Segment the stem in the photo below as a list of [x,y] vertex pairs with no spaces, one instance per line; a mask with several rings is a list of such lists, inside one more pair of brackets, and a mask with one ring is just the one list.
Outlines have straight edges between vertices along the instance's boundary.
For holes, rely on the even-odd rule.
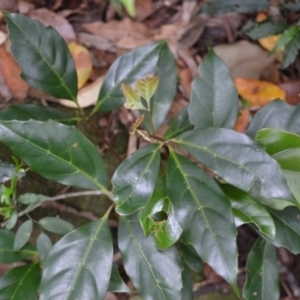
[[151,134],[154,135],[155,135],[155,130],[153,121],[151,112],[152,111],[148,110],[149,117],[151,130]]

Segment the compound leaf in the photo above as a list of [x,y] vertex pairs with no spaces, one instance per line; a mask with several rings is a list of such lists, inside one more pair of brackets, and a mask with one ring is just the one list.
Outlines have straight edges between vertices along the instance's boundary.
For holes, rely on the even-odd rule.
[[74,226],[70,223],[62,219],[54,217],[45,217],[39,220],[39,225],[46,230],[53,233],[64,235],[74,230]]
[[32,245],[27,243],[22,249],[18,251],[14,251],[14,246],[13,248],[15,238],[15,234],[14,233],[7,230],[0,230],[0,264],[6,264],[22,260],[33,256],[37,254],[36,250],[35,249]]
[[19,299],[26,300],[33,300],[38,298],[38,288],[40,280],[40,268],[38,262],[37,262],[22,266],[16,267],[11,269],[0,278],[0,299],[5,300],[21,300]]
[[265,106],[257,112],[251,122],[248,129],[247,134],[253,139],[255,139],[258,131],[264,128],[275,128],[280,129],[294,133],[300,134],[300,105],[294,106],[289,105],[284,101],[279,100],[275,100]]
[[91,189],[98,189],[106,191],[107,181],[107,177],[103,162],[96,147],[76,128],[64,125],[51,120],[45,123],[33,120],[27,121],[0,121],[0,140],[4,142],[19,157],[34,171],[48,179],[68,185]]
[[143,77],[148,74],[154,74],[159,60],[161,50],[165,44],[165,42],[161,42],[159,43],[152,43],[135,49],[126,54],[119,56],[114,62],[110,68],[104,80],[98,97],[98,101],[95,107],[94,112],[99,110],[104,111],[110,111],[120,107],[125,103],[125,99],[120,89],[121,83],[132,84]]
[[228,128],[232,129],[238,115],[238,96],[237,91],[231,76],[230,71],[223,61],[214,53],[213,49],[210,48],[207,56],[199,68],[199,70],[201,77],[194,80],[192,84],[191,101],[188,110],[190,122],[197,128],[218,127]]
[[200,129],[190,131],[183,134],[175,140],[199,161],[205,165],[226,181],[242,190],[248,192],[259,193],[267,204],[272,204],[271,198],[289,201],[297,205],[298,203],[294,198],[281,171],[277,162],[267,154],[262,146],[245,135],[228,129],[210,128],[202,130]]
[[215,0],[211,0],[210,2],[202,6],[200,12],[205,13],[210,15],[215,14],[222,14],[227,12],[236,11],[240,12],[241,13],[249,13],[251,12],[262,11],[266,9],[270,6],[270,2],[267,0],[229,0],[223,1]]
[[111,272],[113,251],[110,230],[106,218],[103,218],[87,224],[73,231],[65,236],[51,248],[48,254],[42,263],[43,271],[40,289],[40,300],[52,299],[59,300],[92,299],[103,300],[105,296],[109,282]]
[[269,212],[265,209],[263,205],[253,199],[250,195],[245,192],[238,189],[230,185],[222,185],[221,187],[223,191],[231,202],[232,209],[236,220],[236,225],[239,226],[246,223],[254,223],[257,227],[259,231],[267,236],[271,239],[274,239],[276,236],[276,231],[274,222]]
[[113,200],[117,203],[116,210],[120,215],[129,215],[145,205],[150,199],[154,190],[160,162],[160,144],[151,144],[141,148],[128,157],[127,159],[123,161],[114,174],[112,181],[113,186],[112,195]]
[[276,251],[274,246],[267,241],[260,237],[257,240],[252,248],[249,253],[247,261],[246,270],[247,275],[246,280],[243,291],[243,297],[247,300],[278,300],[280,295],[279,290],[279,274],[277,264]]
[[37,248],[41,261],[45,258],[52,246],[52,243],[50,238],[46,234],[42,232],[38,237],[36,242]]
[[167,300],[181,300],[182,279],[181,275],[182,269],[180,258],[176,248],[172,247],[164,250],[157,250],[155,246],[155,241],[153,236],[145,237],[136,213],[127,217],[121,217],[118,232],[118,240],[119,248],[121,252],[126,272],[141,295],[144,299]]
[[187,242],[193,246],[200,257],[205,261],[221,276],[231,284],[235,292],[239,294],[236,282],[237,276],[237,254],[236,237],[237,233],[229,201],[216,183],[203,171],[187,159],[172,151],[169,158],[167,173],[167,183],[168,193],[174,207],[175,217],[183,229]]
[[31,235],[33,227],[33,222],[30,218],[30,220],[25,221],[18,229],[15,236],[14,243],[14,247],[13,245],[14,251],[17,251],[21,249],[28,241]]
[[45,27],[42,23],[37,20],[32,20],[25,16],[20,14],[3,12],[6,19],[11,43],[11,51],[20,66],[22,70],[21,76],[27,83],[33,87],[57,98],[69,99],[77,103],[77,78],[75,66],[70,52],[65,42],[58,32],[52,27]]

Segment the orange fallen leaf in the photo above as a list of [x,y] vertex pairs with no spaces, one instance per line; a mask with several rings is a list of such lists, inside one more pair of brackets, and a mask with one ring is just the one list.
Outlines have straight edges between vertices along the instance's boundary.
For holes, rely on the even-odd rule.
[[234,129],[235,131],[243,133],[245,132],[248,126],[250,117],[250,113],[249,109],[241,109],[240,112],[240,114],[237,119],[235,124]]
[[68,44],[68,46],[74,60],[77,73],[78,81],[78,89],[79,89],[85,85],[85,84],[88,80],[92,72],[93,65],[92,64],[92,60],[88,49],[85,47],[75,42],[72,42]]
[[262,106],[277,98],[284,100],[286,99],[286,94],[284,90],[280,88],[276,85],[270,82],[255,79],[237,78],[233,80],[240,96],[248,101],[249,107],[253,107]]

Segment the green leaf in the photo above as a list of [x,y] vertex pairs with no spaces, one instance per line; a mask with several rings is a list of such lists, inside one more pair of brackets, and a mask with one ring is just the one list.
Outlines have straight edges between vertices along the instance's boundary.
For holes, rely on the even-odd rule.
[[118,232],[118,240],[119,248],[121,252],[126,272],[141,295],[144,299],[167,300],[181,300],[182,279],[181,276],[182,268],[179,255],[175,247],[173,247],[163,250],[157,250],[155,246],[155,241],[153,236],[145,237],[136,214],[126,217],[121,217]]
[[135,17],[136,16],[135,5],[135,0],[120,0],[120,1],[124,6],[127,12],[131,17]]
[[245,29],[243,31],[253,39],[255,40],[269,36],[276,35],[281,33],[288,27],[282,22],[273,22],[269,19],[256,23],[253,23]]
[[203,270],[203,263],[201,259],[193,247],[184,240],[180,239],[179,243],[182,255],[182,258],[185,264],[192,270],[197,273],[201,273]]
[[33,221],[31,220],[27,220],[19,227],[16,233],[14,241],[14,247],[13,245],[14,251],[17,251],[21,249],[28,241],[31,235],[33,227]]
[[22,121],[27,121],[31,119],[35,120],[44,121],[55,120],[55,121],[63,123],[67,125],[71,125],[75,124],[75,123],[70,116],[61,111],[48,106],[44,106],[28,104],[21,105],[11,106],[1,111],[0,112],[0,121],[11,121],[15,120]]
[[125,100],[120,89],[121,83],[132,84],[138,80],[148,74],[154,74],[160,55],[162,49],[166,42],[160,42],[158,43],[152,43],[135,49],[126,54],[119,56],[114,62],[110,68],[104,80],[99,94],[98,101],[93,111],[94,112],[99,110],[104,111],[110,111],[119,108],[124,104]]
[[4,183],[10,180],[16,176],[19,178],[23,177],[26,174],[23,172],[18,172],[16,175],[16,166],[13,164],[0,160],[0,182],[3,183]]
[[239,294],[236,282],[237,276],[237,256],[236,237],[237,233],[229,201],[216,183],[203,171],[187,159],[172,151],[169,158],[167,173],[167,183],[168,193],[174,207],[175,217],[183,229],[187,242],[193,246],[200,257],[205,261],[221,276],[231,284],[235,292]]
[[274,239],[276,236],[276,231],[274,222],[271,216],[264,206],[259,203],[252,198],[249,194],[234,187],[229,185],[220,185],[223,191],[231,202],[233,213],[236,219],[236,225],[239,226],[246,223],[254,223],[257,227],[259,231],[267,236],[271,239]]
[[38,290],[40,279],[40,268],[38,262],[36,262],[24,266],[16,267],[11,269],[0,278],[0,299],[3,300],[7,299],[8,300],[31,300],[38,299]]
[[202,6],[200,13],[205,13],[210,15],[215,14],[222,14],[227,12],[236,11],[240,12],[241,13],[248,13],[253,12],[262,11],[266,9],[270,6],[270,2],[267,0],[229,0],[223,1],[215,0],[211,0],[210,2]]
[[294,207],[288,207],[283,210],[277,210],[268,208],[269,211],[274,221],[276,229],[276,238],[268,241],[277,247],[284,247],[294,254],[300,254],[300,221],[299,223],[300,216],[300,212],[298,208]]
[[158,86],[159,82],[159,78],[151,75],[145,75],[147,76],[143,79],[138,80],[135,84],[136,89],[139,93],[147,102],[149,107],[150,100],[152,97]]
[[25,259],[36,255],[37,253],[34,248],[31,244],[27,244],[20,250],[16,252],[13,247],[15,238],[15,234],[14,233],[7,230],[0,230],[0,264],[7,264]]
[[182,300],[193,300],[194,298],[193,292],[193,288],[192,279],[188,271],[184,270],[183,269],[182,276],[183,285],[182,294]]
[[160,144],[151,144],[146,146],[145,146],[135,152],[122,162],[114,174],[112,181],[113,186],[112,195],[113,200],[117,203],[116,210],[120,215],[128,215],[133,213],[140,208],[142,208],[150,199],[154,190],[160,162]]
[[285,46],[283,58],[280,68],[283,69],[287,68],[287,67],[295,61],[298,55],[300,47],[300,40],[299,33]]
[[247,133],[253,140],[256,136],[259,130],[265,128],[276,128],[288,131],[294,133],[300,134],[300,105],[294,106],[289,105],[284,101],[279,100],[275,100],[265,106],[256,113],[249,126]]
[[[175,97],[177,86],[177,74],[176,61],[172,53],[169,48],[167,43],[162,43],[158,56],[158,60],[156,65],[152,72],[154,76],[159,77],[159,83],[155,93],[150,101],[151,113],[155,131],[163,123]],[[144,127],[149,131],[151,130],[148,114],[145,115]]]
[[188,113],[188,105],[181,110],[171,122],[171,123],[164,137],[166,140],[174,138],[186,131],[193,129],[194,126],[190,123]]
[[45,217],[39,220],[39,225],[46,230],[50,232],[63,235],[67,234],[75,229],[73,225],[70,223],[62,219],[54,217]]
[[0,121],[0,140],[4,142],[19,157],[34,171],[48,179],[68,185],[91,189],[98,189],[106,191],[107,181],[107,177],[103,162],[96,147],[76,128],[64,125],[50,120],[51,121],[45,123],[33,120],[27,121]]
[[277,261],[275,247],[262,238],[258,238],[251,250],[248,256],[246,268],[247,275],[246,280],[243,291],[243,297],[247,300],[278,300],[280,295],[279,286],[279,274],[277,265]]
[[[164,249],[168,248],[174,244],[181,237],[182,229],[178,223],[174,216],[174,212],[169,198],[168,197],[166,189],[166,181],[165,177],[159,177],[156,183],[154,192],[150,200],[143,209],[139,210],[139,219],[142,227],[146,236],[147,236],[152,232],[155,238],[157,248]],[[160,213],[164,212],[166,217],[161,220],[157,221],[155,219],[155,215]]]
[[298,32],[298,28],[297,26],[294,26],[290,27],[283,32],[276,44],[274,48],[271,52],[271,54],[276,52],[280,50],[280,49],[284,47],[289,43],[297,36]]
[[179,143],[191,154],[199,161],[215,172],[219,176],[229,183],[244,191],[263,196],[266,204],[272,204],[271,198],[289,201],[297,205],[297,201],[293,197],[284,177],[276,161],[268,155],[260,144],[254,141],[244,134],[226,129],[221,129],[210,128],[202,130],[194,130],[184,133],[175,140]]
[[13,210],[11,213],[11,215],[9,219],[7,220],[5,224],[6,224],[5,228],[8,230],[10,230],[14,228],[16,224],[18,219],[18,215],[16,210]]
[[106,218],[103,218],[87,224],[66,235],[53,246],[42,263],[43,271],[40,287],[40,300],[47,300],[52,299],[59,300],[92,299],[103,300],[105,296],[109,282],[111,271],[113,254],[112,241],[109,227]]
[[11,50],[13,55],[22,69],[21,77],[31,86],[57,98],[69,99],[77,103],[77,78],[75,66],[70,52],[65,42],[58,32],[52,27],[46,27],[37,20],[33,20],[20,14],[2,12],[6,19],[11,43]]
[[122,83],[120,88],[123,94],[126,99],[126,102],[124,103],[124,107],[128,109],[140,109],[147,110],[147,109],[142,103],[140,97],[136,91],[129,85]]
[[26,194],[22,194],[18,199],[18,202],[22,204],[27,205],[35,203],[43,202],[49,200],[49,197],[41,194],[28,193],[24,193]]
[[112,268],[109,284],[108,289],[108,291],[116,293],[130,293],[131,291],[127,285],[125,284],[118,271],[117,266],[115,263],[113,263]]
[[267,152],[278,162],[282,170],[293,193],[298,202],[300,203],[300,189],[299,185],[300,177],[300,136],[282,130],[274,129],[261,129],[258,133],[256,140],[260,143],[265,147]]
[[208,54],[199,68],[199,70],[201,77],[195,79],[192,83],[191,102],[188,108],[190,122],[197,128],[203,129],[209,127],[216,127],[233,128],[238,114],[238,94],[232,79],[230,71],[223,61],[215,54],[212,48],[209,48]]
[[37,248],[41,261],[43,261],[46,256],[51,248],[52,247],[52,243],[50,239],[46,234],[42,232],[38,237],[36,242]]

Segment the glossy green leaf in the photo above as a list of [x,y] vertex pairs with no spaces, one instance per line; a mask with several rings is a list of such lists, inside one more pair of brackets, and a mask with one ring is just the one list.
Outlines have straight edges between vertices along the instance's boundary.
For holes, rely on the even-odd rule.
[[299,223],[300,216],[300,212],[298,208],[294,207],[288,207],[283,210],[277,210],[268,208],[269,211],[274,221],[276,228],[276,238],[268,241],[277,247],[284,247],[294,254],[300,254],[300,221]]
[[34,300],[38,299],[38,288],[40,280],[40,269],[39,264],[40,263],[36,262],[23,266],[16,267],[11,269],[0,278],[0,300]]
[[188,106],[186,106],[180,111],[172,121],[164,137],[166,140],[169,139],[174,138],[186,131],[193,129],[194,126],[190,123],[188,113]]
[[182,268],[180,258],[176,248],[172,247],[164,250],[157,250],[155,244],[154,236],[145,237],[139,222],[137,214],[132,215],[127,217],[121,217],[118,232],[118,240],[119,248],[121,252],[126,272],[132,281],[134,285],[144,299],[167,300],[181,300],[182,279],[181,276]]
[[39,289],[40,293],[40,300],[47,300],[52,299],[59,300],[92,299],[103,300],[105,296],[108,285],[111,272],[113,254],[112,241],[109,227],[106,218],[103,218],[87,224],[66,235],[53,246],[42,263],[43,271],[41,284]]
[[247,261],[246,270],[247,275],[246,280],[243,291],[243,297],[247,300],[278,300],[280,295],[279,286],[279,273],[277,265],[277,259],[276,254],[275,247],[262,238],[258,238],[254,245],[250,251]]
[[300,105],[294,106],[289,105],[284,101],[279,100],[275,100],[265,106],[256,113],[249,126],[247,133],[252,139],[255,139],[258,131],[264,128],[275,128],[285,130],[293,133],[300,134]]
[[22,121],[27,121],[31,119],[35,120],[44,121],[54,120],[62,123],[71,125],[75,123],[70,116],[61,111],[48,106],[35,105],[31,104],[26,104],[22,105],[11,106],[1,111],[0,112],[0,121],[11,121],[15,120]]
[[203,129],[209,127],[223,127],[232,129],[238,115],[238,94],[232,79],[230,71],[223,61],[217,56],[211,48],[210,48],[207,56],[199,68],[199,70],[201,77],[196,79],[192,82],[191,101],[188,110],[190,122],[197,128]]
[[15,236],[13,248],[14,248],[14,251],[17,251],[21,249],[28,241],[31,235],[33,227],[33,222],[30,218],[30,220],[25,221],[18,229]]
[[49,179],[68,185],[76,186],[89,189],[98,189],[106,191],[107,181],[107,177],[103,162],[96,147],[76,128],[68,126],[52,121],[46,123],[33,120],[27,121],[0,121],[0,140],[4,142],[19,157],[34,171]]
[[230,201],[232,208],[236,221],[236,225],[239,226],[246,223],[254,223],[257,227],[260,232],[266,235],[271,239],[274,239],[276,236],[276,231],[274,222],[271,216],[267,210],[258,202],[253,199],[249,194],[230,185],[221,185],[222,189]]
[[112,268],[109,284],[108,289],[108,291],[116,293],[130,293],[131,291],[127,285],[125,284],[118,271],[117,266],[115,263],[113,263]]
[[124,102],[124,107],[128,109],[147,109],[142,103],[140,97],[136,91],[129,85],[122,83],[120,88],[126,100],[125,104]]
[[203,263],[201,259],[193,247],[184,240],[180,239],[179,243],[182,255],[182,258],[185,264],[192,270],[197,273],[201,273],[203,270]]
[[58,32],[52,27],[45,27],[42,23],[37,20],[33,20],[23,15],[19,14],[3,12],[6,19],[11,43],[11,50],[13,55],[22,69],[21,77],[31,86],[57,98],[69,99],[77,103],[77,78],[75,66],[70,52],[65,42]]
[[28,205],[33,203],[37,203],[49,200],[49,197],[41,194],[27,193],[25,193],[19,196],[21,197],[18,198],[18,202],[24,204],[24,205]]
[[276,35],[282,33],[286,28],[287,27],[285,23],[281,22],[273,22],[269,19],[268,19],[261,22],[255,23],[253,22],[246,27],[248,28],[243,28],[243,31],[253,39],[255,40],[266,37],[272,35]]
[[6,264],[22,260],[36,255],[37,253],[35,249],[31,244],[27,244],[20,250],[16,252],[13,247],[15,238],[15,234],[14,233],[7,230],[0,230],[0,264]]
[[262,146],[244,134],[226,129],[221,129],[210,128],[202,130],[192,130],[181,135],[175,140],[180,144],[199,161],[215,172],[219,176],[229,183],[247,192],[258,193],[264,197],[266,203],[271,204],[271,198],[282,199],[297,204],[297,202],[294,198],[281,171],[277,162],[267,154]]
[[174,207],[175,217],[183,229],[187,242],[193,246],[200,257],[206,262],[221,276],[231,284],[235,292],[239,294],[236,282],[237,276],[237,254],[236,237],[237,233],[229,201],[216,183],[207,174],[194,164],[187,159],[172,151],[169,158],[167,173],[167,183],[168,193]]
[[300,178],[300,136],[282,130],[276,129],[263,129],[259,131],[256,140],[260,143],[265,147],[267,152],[278,162],[280,166],[295,197],[300,204],[300,184],[299,186]]
[[146,146],[145,146],[135,152],[126,159],[121,164],[117,169],[112,179],[113,188],[112,193],[112,199],[117,203],[116,210],[120,215],[128,215],[143,207],[150,199],[154,190],[160,162],[160,144],[151,144]]
[[[159,177],[156,183],[155,189],[153,194],[151,198],[144,208],[140,210],[139,215],[139,219],[142,227],[146,236],[147,236],[152,232],[155,238],[157,248],[164,249],[168,248],[174,244],[180,237],[182,233],[182,229],[178,223],[174,216],[174,212],[169,198],[168,197],[166,189],[166,181],[165,177]],[[166,217],[161,220],[155,220],[155,215],[160,213],[163,212]]]
[[52,243],[50,239],[46,234],[42,232],[38,237],[36,243],[39,256],[41,260],[42,262],[46,256],[51,248],[52,247]]
[[193,300],[194,298],[193,292],[193,288],[192,279],[188,271],[184,270],[183,269],[182,276],[183,285],[182,294],[182,300]]
[[46,230],[50,232],[63,235],[67,234],[73,230],[74,230],[74,226],[70,223],[62,219],[54,217],[45,217],[39,220],[39,225]]
[[149,107],[150,100],[152,97],[158,86],[159,82],[159,78],[151,75],[146,75],[146,77],[142,79],[139,79],[135,84],[135,86],[140,95],[147,101]]
[[6,219],[5,227],[8,231],[9,230],[13,229],[16,224],[18,219],[18,215],[16,210],[13,210],[11,213],[10,217],[7,221]]
[[[175,97],[177,86],[177,72],[176,61],[173,54],[169,48],[167,43],[163,43],[161,46],[158,59],[157,64],[153,70],[153,75],[159,78],[159,83],[157,88],[150,102],[152,118],[155,131],[163,123]],[[148,114],[146,114],[145,117],[144,125],[147,130],[150,131],[150,124]]]
[[283,58],[280,68],[283,69],[287,68],[287,67],[295,61],[298,55],[300,47],[300,40],[299,33],[297,33],[297,35],[293,37],[291,41],[285,46]]
[[148,74],[154,74],[160,55],[162,49],[166,42],[161,42],[159,43],[152,43],[135,49],[126,54],[119,56],[114,62],[110,68],[104,80],[99,94],[98,101],[93,111],[94,112],[99,110],[104,111],[110,111],[119,108],[124,104],[125,100],[120,89],[121,83],[132,84],[141,78]]
[[203,5],[200,12],[205,13],[210,15],[215,14],[222,14],[227,12],[236,11],[240,12],[241,13],[248,13],[253,12],[262,11],[266,9],[270,6],[270,2],[267,0],[229,0],[223,1],[215,0],[211,0],[208,3]]

